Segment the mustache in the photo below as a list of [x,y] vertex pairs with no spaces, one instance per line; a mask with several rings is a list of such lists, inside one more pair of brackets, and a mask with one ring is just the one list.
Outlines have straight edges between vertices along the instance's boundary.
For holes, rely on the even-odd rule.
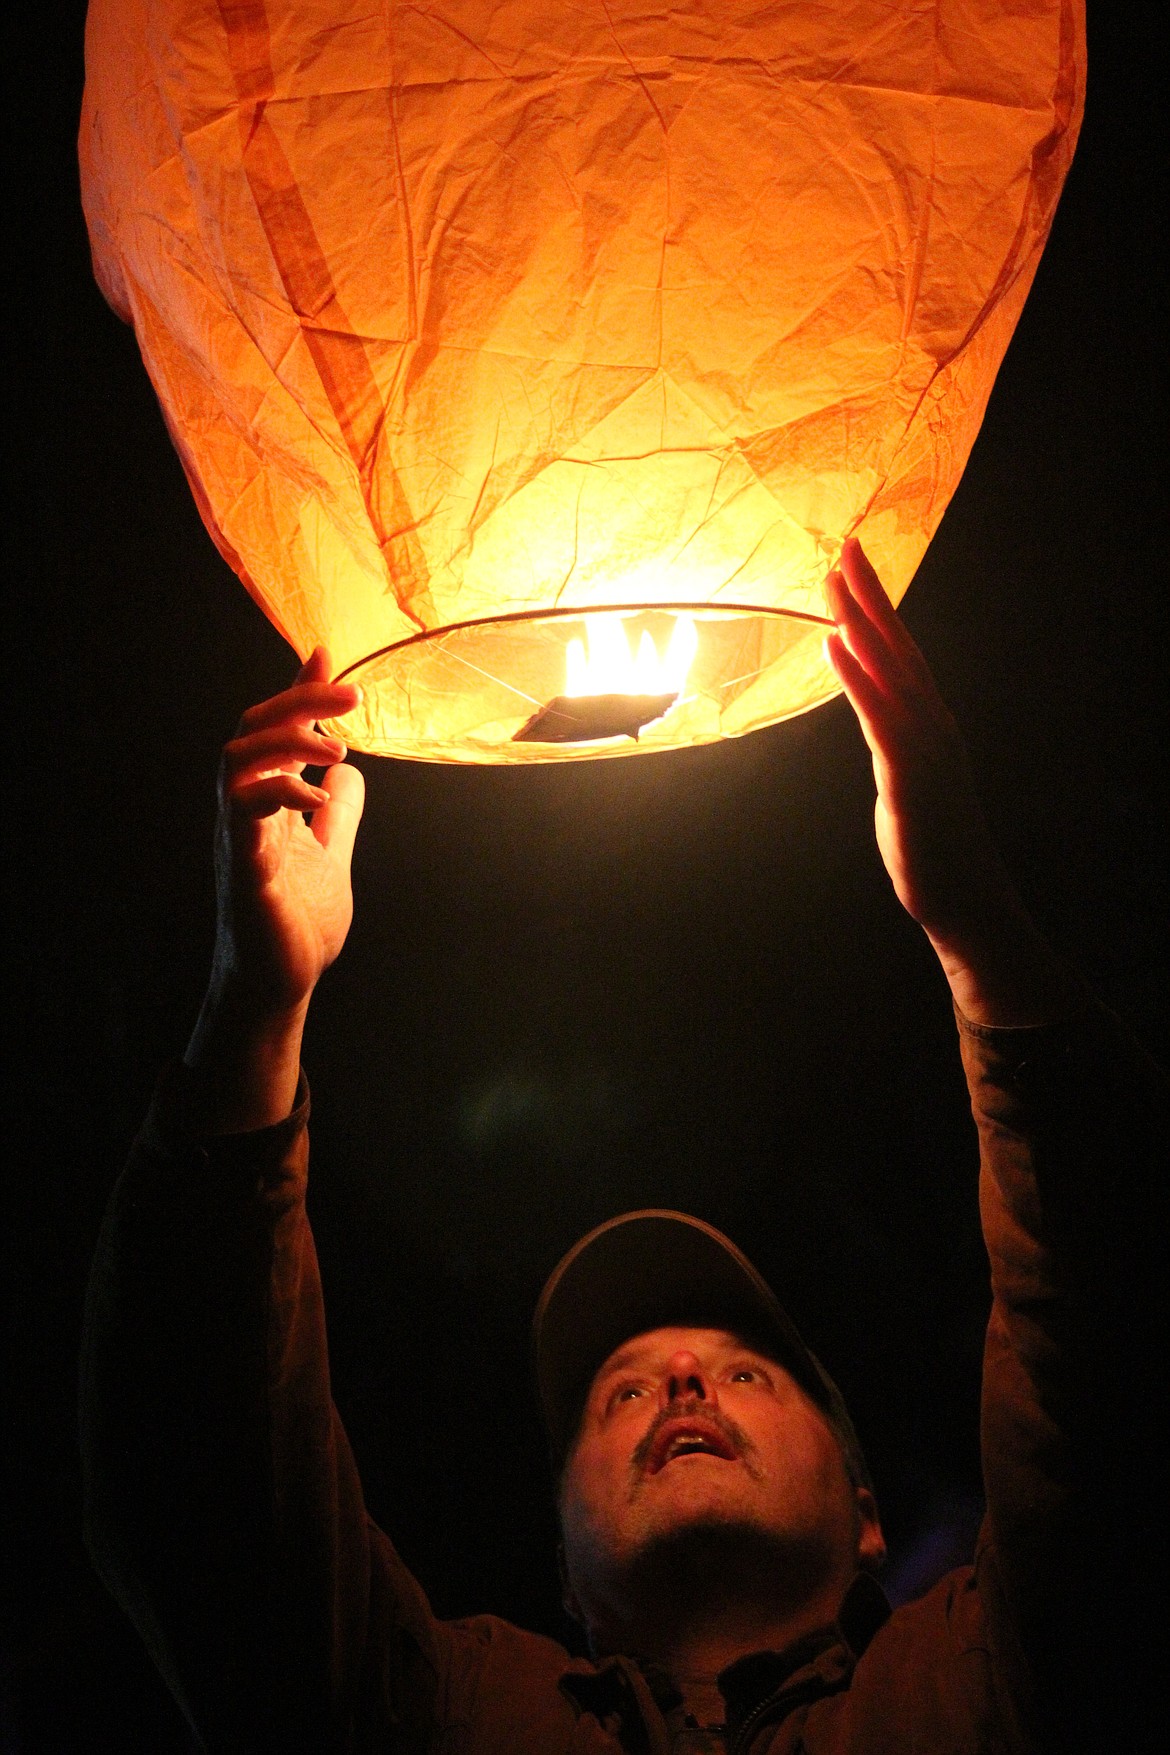
[[631,1460],[631,1467],[634,1474],[639,1477],[643,1474],[659,1433],[666,1423],[690,1416],[699,1417],[722,1433],[740,1457],[746,1458],[754,1452],[754,1446],[738,1424],[720,1410],[692,1397],[684,1402],[673,1402],[659,1412],[635,1448]]

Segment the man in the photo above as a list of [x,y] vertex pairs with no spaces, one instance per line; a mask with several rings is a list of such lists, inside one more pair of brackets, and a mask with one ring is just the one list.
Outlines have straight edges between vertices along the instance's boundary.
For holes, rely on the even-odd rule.
[[[352,1458],[330,1401],[321,1299],[304,1205],[307,1100],[298,1066],[302,1027],[316,981],[342,947],[352,911],[347,870],[362,803],[361,777],[314,724],[355,704],[316,652],[288,692],[249,711],[223,757],[217,849],[219,920],[212,981],[183,1065],[166,1078],[111,1206],[91,1283],[83,1390],[89,1540],[96,1560],[207,1747],[217,1750],[435,1750],[512,1755],[720,1750],[821,1755],[1137,1748],[1146,1728],[1141,1644],[1160,1508],[1153,1486],[1148,1333],[1154,1307],[1157,1074],[1039,939],[991,846],[952,718],[856,541],[827,585],[836,627],[827,649],[874,755],[878,844],[900,900],[928,934],[952,989],[983,1153],[982,1204],[995,1295],[984,1372],[984,1454],[988,1513],[975,1562],[892,1616],[873,1579],[884,1545],[865,1462],[838,1393],[753,1268],[726,1238],[683,1214],[629,1214],[583,1239],[549,1280],[534,1325],[538,1381],[559,1483],[566,1604],[589,1633],[592,1661],[489,1617],[441,1624],[382,1532],[368,1523]],[[304,781],[305,765],[328,766],[320,788]]]

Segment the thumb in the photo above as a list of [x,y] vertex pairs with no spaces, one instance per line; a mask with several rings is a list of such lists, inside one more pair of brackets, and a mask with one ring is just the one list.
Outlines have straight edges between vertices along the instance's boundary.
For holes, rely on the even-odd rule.
[[363,776],[357,768],[347,763],[338,763],[329,768],[321,780],[321,786],[329,795],[327,802],[312,812],[312,831],[320,845],[335,855],[347,868],[351,860],[354,844],[364,805],[365,789]]
[[328,647],[319,643],[300,667],[294,683],[314,682],[328,680],[331,672],[331,661]]

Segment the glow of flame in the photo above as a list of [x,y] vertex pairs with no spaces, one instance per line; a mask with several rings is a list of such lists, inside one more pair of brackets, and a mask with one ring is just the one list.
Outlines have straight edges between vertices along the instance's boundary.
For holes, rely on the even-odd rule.
[[568,642],[564,696],[577,697],[609,694],[654,695],[681,693],[698,646],[698,635],[692,616],[677,615],[665,653],[661,658],[649,630],[643,631],[636,654],[631,651],[620,615],[593,615],[586,620],[587,644],[578,638]]

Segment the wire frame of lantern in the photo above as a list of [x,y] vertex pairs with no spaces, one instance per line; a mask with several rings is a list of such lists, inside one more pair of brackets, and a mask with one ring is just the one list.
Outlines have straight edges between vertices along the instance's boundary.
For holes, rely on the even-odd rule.
[[1080,122],[1085,74],[1082,0],[946,0],[906,7],[698,0],[684,11],[619,0],[412,3],[315,0],[91,0],[81,147],[83,193],[99,284],[135,333],[205,522],[222,553],[299,655],[327,640],[340,673],[363,685],[363,706],[343,726],[353,748],[440,761],[515,762],[626,754],[734,737],[808,709],[837,691],[822,652],[825,577],[848,534],[860,534],[895,603],[905,590],[959,480],[1049,229]]

